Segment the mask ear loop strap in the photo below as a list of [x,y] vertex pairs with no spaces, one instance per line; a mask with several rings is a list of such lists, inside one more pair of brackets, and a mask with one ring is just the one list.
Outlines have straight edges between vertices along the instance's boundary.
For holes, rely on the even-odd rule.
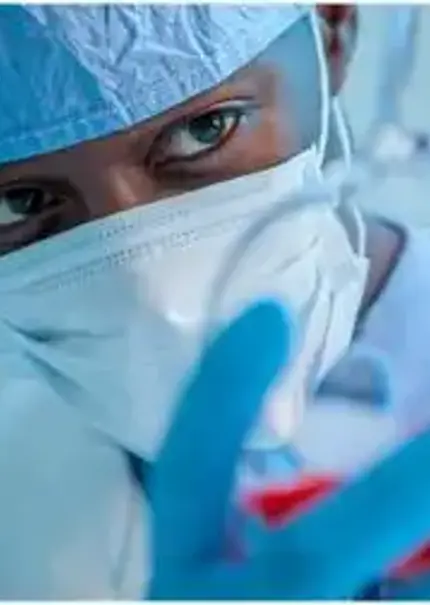
[[[311,25],[313,32],[315,45],[320,72],[321,112],[320,123],[321,129],[317,147],[319,168],[322,170],[328,147],[331,111],[331,94],[329,68],[325,51],[323,38],[318,16],[317,11],[314,7],[310,13]],[[335,100],[333,107],[334,114],[344,157],[345,165],[349,172],[352,162],[352,147],[345,119],[339,105]],[[364,256],[366,247],[366,233],[364,221],[358,209],[351,205],[351,211],[355,224],[357,240],[357,253]]]
[[[347,181],[352,172],[353,166],[353,147],[350,133],[345,116],[340,104],[339,99],[333,99],[332,109],[336,127],[338,134],[341,147],[345,172]],[[364,221],[361,213],[353,203],[349,203],[348,208],[349,212],[353,219],[355,224],[357,254],[361,256],[365,256],[366,246],[366,230]]]
[[341,148],[344,164],[347,171],[351,170],[353,159],[353,154],[352,150],[353,148],[352,139],[345,116],[345,114],[341,106],[339,99],[337,97],[333,99],[332,106],[332,110]]
[[312,8],[310,12],[310,17],[320,74],[320,93],[321,97],[320,118],[320,136],[317,144],[318,162],[321,170],[325,159],[328,145],[330,121],[330,99],[331,99],[329,70],[325,51],[322,33],[316,8]]

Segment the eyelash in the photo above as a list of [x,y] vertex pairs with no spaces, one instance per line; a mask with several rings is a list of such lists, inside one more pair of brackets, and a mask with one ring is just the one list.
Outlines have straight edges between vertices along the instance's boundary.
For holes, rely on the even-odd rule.
[[[257,108],[256,104],[250,100],[242,99],[241,100],[229,101],[222,105],[215,106],[185,120],[181,123],[171,126],[161,133],[154,142],[148,156],[150,165],[158,170],[166,168],[173,168],[178,170],[179,166],[184,167],[188,164],[198,164],[221,149],[230,142],[244,122],[250,118]],[[209,117],[212,115],[222,116],[223,120],[233,119],[233,124],[219,141],[213,145],[209,145],[206,149],[193,154],[175,157],[163,157],[165,151],[175,134],[188,127],[197,120],[203,118]]]
[[5,191],[19,191],[32,190],[42,192],[44,199],[40,209],[26,214],[22,211],[22,218],[14,221],[0,223],[0,255],[30,244],[38,240],[43,239],[63,230],[66,224],[69,228],[79,222],[83,222],[81,214],[77,209],[75,214],[79,217],[80,221],[75,221],[64,214],[71,203],[71,198],[69,193],[52,183],[42,183],[23,183],[0,189],[0,200]]
[[62,224],[60,212],[49,212],[49,207],[38,216],[34,215],[17,222],[1,225],[0,223],[0,255],[30,244],[44,238],[52,235],[60,229]]

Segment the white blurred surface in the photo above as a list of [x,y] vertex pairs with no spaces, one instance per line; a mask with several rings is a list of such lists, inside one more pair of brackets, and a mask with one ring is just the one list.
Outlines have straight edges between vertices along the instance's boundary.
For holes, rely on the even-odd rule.
[[[367,5],[360,7],[360,31],[357,51],[343,95],[344,105],[358,145],[362,144],[376,116],[378,87],[383,67],[383,47],[382,42],[387,12],[394,9],[394,5]],[[361,202],[366,209],[410,224],[430,226],[430,153],[427,161],[420,164],[419,170],[400,175],[397,169],[387,178],[376,183],[372,190],[362,197]],[[403,123],[409,129],[430,133],[430,88],[429,84],[430,64],[430,6],[420,6],[416,61],[412,71],[410,83],[404,95],[401,105]]]

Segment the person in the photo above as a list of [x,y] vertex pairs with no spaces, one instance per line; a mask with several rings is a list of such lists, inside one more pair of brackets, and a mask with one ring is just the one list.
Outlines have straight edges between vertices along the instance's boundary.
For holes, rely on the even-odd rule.
[[[329,85],[335,95],[345,75],[350,37],[338,34],[348,21],[355,30],[355,11],[342,11],[340,20],[322,6],[328,63],[314,10],[293,6],[276,7],[116,5],[104,7],[27,6],[3,6],[0,11],[1,76],[0,171],[0,385],[2,513],[0,521],[0,551],[7,554],[0,567],[1,598],[134,598],[140,595],[151,571],[143,536],[148,538],[148,483],[181,386],[201,351],[207,320],[205,302],[225,253],[249,226],[264,212],[308,186],[325,199],[324,171],[333,125]],[[251,300],[271,292],[299,315],[300,346],[282,381],[290,401],[304,402],[308,384],[321,379],[344,352],[355,329],[355,347],[375,350],[395,384],[389,386],[392,411],[404,439],[426,420],[426,357],[419,342],[425,342],[427,238],[377,220],[366,219],[366,252],[361,247],[362,216],[346,206],[336,207],[331,203],[309,204],[280,221],[281,230],[258,253],[250,270],[240,277],[227,301],[227,320]],[[250,449],[268,450],[291,438],[291,411],[279,396],[265,408]],[[343,380],[334,371],[323,383],[322,395],[329,398],[333,390],[353,399],[358,392],[350,376]],[[404,301],[411,305],[411,313],[404,313]]]

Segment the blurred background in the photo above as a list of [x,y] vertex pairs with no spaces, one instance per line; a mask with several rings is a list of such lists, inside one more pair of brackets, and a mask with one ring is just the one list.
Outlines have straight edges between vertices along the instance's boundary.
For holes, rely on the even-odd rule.
[[[430,90],[428,77],[430,66],[430,6],[410,5],[360,5],[360,25],[357,49],[350,74],[343,91],[342,102],[352,129],[355,145],[367,159],[376,156],[385,158],[379,163],[384,166],[371,190],[371,195],[360,195],[360,203],[371,211],[412,224],[430,227],[430,147],[428,143],[430,136]],[[387,126],[386,121],[393,122]]]

